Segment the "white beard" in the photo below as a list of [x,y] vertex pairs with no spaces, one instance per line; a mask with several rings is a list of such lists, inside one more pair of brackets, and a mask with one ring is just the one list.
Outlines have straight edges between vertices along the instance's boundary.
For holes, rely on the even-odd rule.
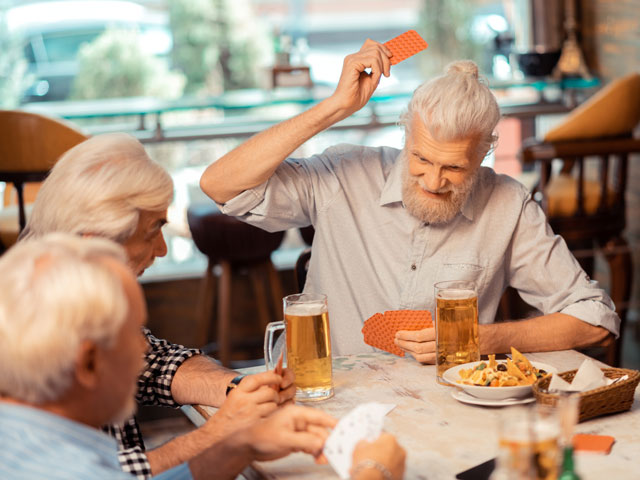
[[130,395],[128,396],[125,404],[112,416],[111,420],[106,423],[121,425],[127,420],[131,418],[136,413],[137,409],[137,403],[135,399],[135,391]]
[[410,214],[426,224],[442,224],[447,223],[457,216],[472,191],[477,175],[477,170],[459,185],[450,185],[431,193],[442,193],[451,192],[446,198],[442,199],[429,198],[422,194],[419,189],[428,190],[424,184],[422,178],[411,175],[408,168],[408,160],[403,151],[397,160],[404,162],[402,180],[402,196],[405,207]]

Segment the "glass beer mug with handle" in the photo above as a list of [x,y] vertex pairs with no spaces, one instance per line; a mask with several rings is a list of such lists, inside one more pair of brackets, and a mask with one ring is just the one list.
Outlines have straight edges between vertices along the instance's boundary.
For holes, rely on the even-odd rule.
[[478,296],[475,284],[469,281],[447,281],[434,284],[436,307],[436,350],[437,382],[449,386],[447,381],[443,379],[443,374],[447,369],[457,365],[480,360],[478,333]]
[[278,360],[279,354],[274,346],[275,333],[280,330],[285,330],[287,367],[293,370],[295,375],[296,399],[300,401],[315,401],[327,399],[333,396],[332,363],[327,296],[323,294],[302,293],[288,296],[283,298],[284,321],[272,322],[267,325],[264,344],[265,362],[268,369],[274,368]]

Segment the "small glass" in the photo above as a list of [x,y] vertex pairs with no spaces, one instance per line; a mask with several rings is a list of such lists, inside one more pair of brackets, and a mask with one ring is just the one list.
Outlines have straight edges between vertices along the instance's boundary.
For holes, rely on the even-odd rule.
[[558,476],[559,457],[559,444],[560,424],[557,410],[552,406],[536,404],[532,407],[512,407],[504,410],[501,414],[499,420],[499,462],[502,468],[513,474],[513,478],[523,479],[532,478],[539,480],[556,480]]

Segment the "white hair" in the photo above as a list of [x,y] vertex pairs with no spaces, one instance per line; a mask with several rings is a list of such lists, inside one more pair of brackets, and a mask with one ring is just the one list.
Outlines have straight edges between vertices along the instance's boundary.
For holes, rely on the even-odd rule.
[[82,342],[89,340],[105,348],[112,346],[129,310],[127,297],[118,273],[104,261],[111,258],[125,264],[127,256],[122,247],[106,239],[94,238],[82,238],[67,234],[58,233],[18,243],[0,258],[0,370],[0,396],[6,396],[33,404],[58,400],[72,384],[75,360]]
[[497,139],[494,130],[500,118],[500,111],[496,100],[489,88],[478,75],[478,66],[471,60],[462,60],[450,64],[445,68],[446,74],[424,83],[415,90],[406,110],[401,116],[399,122],[405,129],[405,137],[409,134],[414,116],[418,115],[434,139],[445,142],[471,138],[477,138],[478,153],[484,156],[494,146]]
[[77,234],[89,234],[101,236],[122,243],[132,236],[138,225],[140,210],[162,211],[167,209],[173,197],[173,184],[170,176],[161,166],[151,160],[138,140],[128,134],[116,133],[95,136],[77,145],[61,156],[40,188],[27,225],[20,238],[38,237],[47,233],[59,231]]

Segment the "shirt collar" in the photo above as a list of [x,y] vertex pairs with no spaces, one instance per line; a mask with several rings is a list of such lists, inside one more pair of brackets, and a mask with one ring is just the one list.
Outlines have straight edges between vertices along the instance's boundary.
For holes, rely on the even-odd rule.
[[[402,202],[402,182],[403,164],[402,156],[399,154],[396,158],[381,192],[379,204],[381,206],[389,205],[393,203]],[[471,222],[475,216],[474,198],[478,183],[477,180],[469,196],[461,209],[461,214]]]
[[397,156],[389,172],[389,174],[381,192],[379,205],[383,206],[398,202],[402,202],[402,183],[403,161],[401,153],[403,151],[399,151]]

